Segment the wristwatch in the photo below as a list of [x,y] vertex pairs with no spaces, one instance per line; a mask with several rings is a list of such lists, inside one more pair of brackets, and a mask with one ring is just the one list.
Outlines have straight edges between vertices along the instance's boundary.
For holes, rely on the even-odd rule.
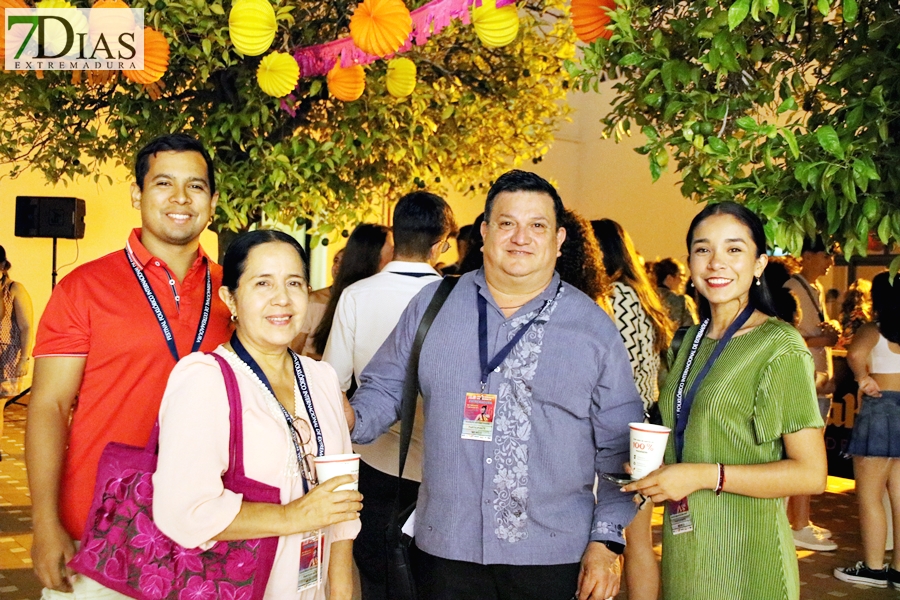
[[602,544],[607,547],[607,549],[614,553],[618,555],[622,555],[625,548],[624,544],[612,541],[598,541]]

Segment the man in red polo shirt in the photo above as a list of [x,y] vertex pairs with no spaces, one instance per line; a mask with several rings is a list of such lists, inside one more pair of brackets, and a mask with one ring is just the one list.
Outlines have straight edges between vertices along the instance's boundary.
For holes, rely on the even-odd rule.
[[168,377],[177,360],[193,351],[209,351],[229,338],[229,312],[217,295],[223,272],[199,247],[199,235],[210,222],[218,199],[211,160],[200,142],[180,133],[154,139],[138,153],[131,193],[133,206],[141,212],[142,228],[132,231],[125,248],[79,267],[61,281],[53,293],[40,322],[34,352],[35,372],[26,430],[26,457],[33,508],[34,539],[32,555],[35,572],[45,588],[43,598],[121,597],[84,577],[73,578],[65,565],[74,553],[74,541],[81,538],[91,504],[99,456],[110,441],[145,446],[156,418]]

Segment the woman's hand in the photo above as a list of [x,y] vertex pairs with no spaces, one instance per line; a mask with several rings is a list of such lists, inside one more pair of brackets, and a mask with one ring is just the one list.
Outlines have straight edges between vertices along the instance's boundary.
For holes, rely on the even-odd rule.
[[680,463],[663,466],[642,479],[622,487],[623,492],[637,492],[648,497],[656,504],[671,500],[680,500],[699,489],[715,489],[718,478],[718,467],[713,464]]
[[876,398],[881,397],[880,387],[874,379],[870,375],[866,375],[858,380],[858,386],[860,391],[864,394]]
[[353,483],[357,479],[352,475],[343,475],[331,479],[315,487],[306,495],[283,506],[284,515],[290,526],[290,530],[295,533],[312,531],[338,523],[349,521],[359,518],[359,512],[362,507],[362,495],[356,490],[335,491],[339,486]]

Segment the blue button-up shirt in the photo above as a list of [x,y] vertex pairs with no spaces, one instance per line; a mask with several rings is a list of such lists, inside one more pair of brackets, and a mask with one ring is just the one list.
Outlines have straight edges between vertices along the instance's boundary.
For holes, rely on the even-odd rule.
[[[623,341],[611,319],[587,296],[554,276],[546,290],[507,319],[487,289],[483,271],[464,274],[435,319],[421,351],[418,374],[425,412],[425,445],[423,473],[416,514],[416,543],[421,550],[440,557],[482,564],[548,565],[578,562],[590,540],[624,542],[622,531],[636,513],[630,495],[619,492],[615,485],[600,479],[596,504],[593,493],[596,472],[618,472],[628,459],[629,423],[642,420],[642,406]],[[374,440],[399,418],[404,378],[417,326],[437,288],[437,282],[425,287],[409,304],[395,329],[360,376],[360,386],[351,401],[357,417],[352,439],[362,444]],[[466,392],[481,392],[477,298],[479,294],[487,300],[488,353],[491,358],[550,301],[550,305],[499,367],[488,375],[485,392],[498,395],[492,442],[461,439]]]

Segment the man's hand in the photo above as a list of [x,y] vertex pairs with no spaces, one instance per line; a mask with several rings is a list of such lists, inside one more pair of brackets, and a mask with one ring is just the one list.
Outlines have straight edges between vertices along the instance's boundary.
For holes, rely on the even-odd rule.
[[342,393],[343,403],[343,408],[350,432],[352,432],[355,426],[355,422],[356,418],[355,413],[347,397],[346,393]]
[[621,573],[620,569],[619,556],[608,549],[605,545],[598,542],[590,542],[585,551],[581,563],[581,569],[579,575],[577,596],[578,600],[606,600],[615,597],[619,591]]
[[34,529],[34,536],[31,553],[34,571],[42,585],[46,588],[68,593],[72,591],[71,577],[75,574],[65,566],[75,553],[75,547],[69,535],[59,523],[49,525],[36,523]]

